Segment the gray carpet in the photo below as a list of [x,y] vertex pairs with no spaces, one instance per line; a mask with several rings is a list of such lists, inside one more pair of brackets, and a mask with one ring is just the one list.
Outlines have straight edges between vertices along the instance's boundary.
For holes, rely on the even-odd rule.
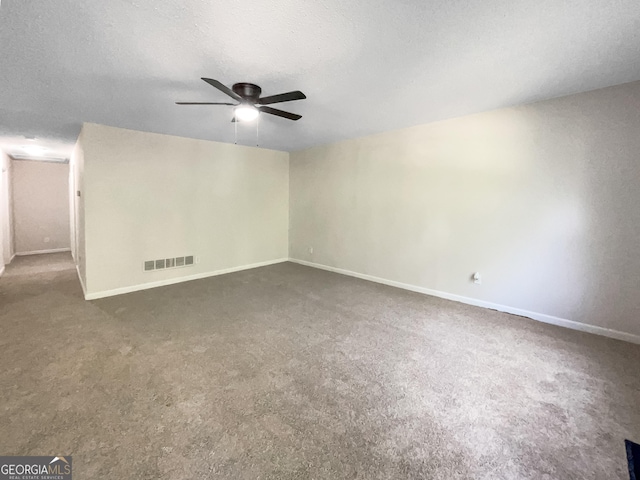
[[563,329],[516,317],[287,263],[85,303],[68,254],[16,258],[0,281],[0,427],[0,453],[20,455],[73,454],[74,478],[81,479],[339,479],[627,479],[623,439],[640,440],[640,346]]

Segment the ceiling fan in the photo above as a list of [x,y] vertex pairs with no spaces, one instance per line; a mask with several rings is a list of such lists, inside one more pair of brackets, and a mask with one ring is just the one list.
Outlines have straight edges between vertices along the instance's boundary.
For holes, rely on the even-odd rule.
[[296,100],[306,99],[306,96],[300,91],[293,91],[276,95],[261,98],[262,89],[257,85],[250,83],[236,83],[230,89],[219,81],[208,78],[201,79],[221,91],[239,103],[209,102],[175,102],[179,105],[224,105],[235,106],[235,112],[232,122],[243,121],[251,121],[258,117],[259,113],[265,113],[296,121],[303,117],[300,115],[269,107],[268,105]]

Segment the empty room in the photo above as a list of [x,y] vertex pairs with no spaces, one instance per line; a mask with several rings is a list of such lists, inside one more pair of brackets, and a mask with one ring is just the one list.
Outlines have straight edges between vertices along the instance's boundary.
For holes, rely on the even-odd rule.
[[640,477],[640,7],[638,1],[341,1],[1,0],[0,9],[0,479],[331,479],[634,480]]

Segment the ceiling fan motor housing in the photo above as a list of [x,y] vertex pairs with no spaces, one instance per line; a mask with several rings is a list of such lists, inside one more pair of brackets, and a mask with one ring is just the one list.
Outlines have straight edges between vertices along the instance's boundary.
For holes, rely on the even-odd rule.
[[237,83],[232,86],[233,92],[247,100],[253,103],[257,103],[262,92],[261,88],[257,85],[250,83],[246,83]]

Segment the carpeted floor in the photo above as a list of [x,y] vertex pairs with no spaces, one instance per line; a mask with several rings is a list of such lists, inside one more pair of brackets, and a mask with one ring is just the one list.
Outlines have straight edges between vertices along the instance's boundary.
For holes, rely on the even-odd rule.
[[73,455],[74,479],[406,479],[627,479],[624,438],[640,441],[640,346],[595,336],[287,263],[85,303],[68,254],[16,258],[0,281],[0,455]]

